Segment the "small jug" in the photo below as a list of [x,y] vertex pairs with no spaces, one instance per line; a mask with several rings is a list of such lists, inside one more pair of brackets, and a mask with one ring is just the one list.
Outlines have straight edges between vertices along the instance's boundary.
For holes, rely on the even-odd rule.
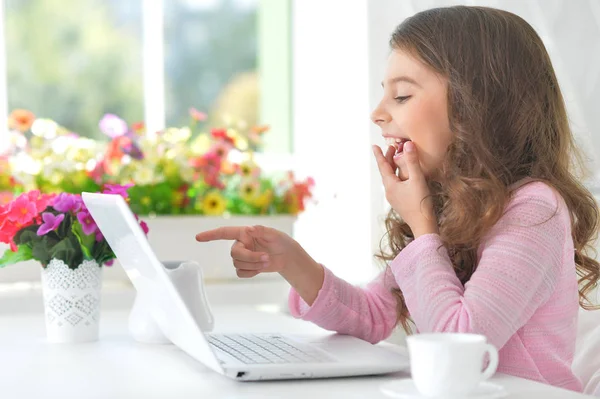
[[[204,332],[212,331],[214,324],[214,319],[205,292],[201,267],[197,262],[191,261],[181,262],[180,261],[162,262],[169,278],[181,296],[192,316],[200,328]],[[138,292],[129,316],[129,332],[137,342],[152,344],[168,344],[172,342],[165,336],[152,316],[152,301],[145,295],[151,295],[151,291],[142,293]]]

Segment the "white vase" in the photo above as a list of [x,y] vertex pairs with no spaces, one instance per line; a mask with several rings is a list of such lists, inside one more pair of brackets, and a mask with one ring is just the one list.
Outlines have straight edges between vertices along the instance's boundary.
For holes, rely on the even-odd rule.
[[68,343],[94,341],[98,339],[100,314],[102,277],[102,269],[95,260],[87,260],[74,269],[70,269],[62,260],[52,259],[46,267],[42,269],[42,282],[44,301],[47,338],[49,342],[58,343]]

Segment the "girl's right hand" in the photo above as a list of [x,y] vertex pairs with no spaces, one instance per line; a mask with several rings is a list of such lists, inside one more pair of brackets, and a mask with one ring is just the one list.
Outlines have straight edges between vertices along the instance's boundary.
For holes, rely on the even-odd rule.
[[296,263],[301,248],[298,243],[288,235],[278,230],[263,226],[233,226],[229,227],[222,227],[212,230],[202,232],[196,235],[196,241],[205,242],[217,240],[235,240],[230,252],[238,277],[245,278],[253,277],[262,272],[282,272],[288,266]]
[[238,277],[245,278],[253,277],[260,273],[267,272],[279,272],[283,278],[287,281],[308,304],[312,305],[323,285],[325,273],[323,267],[318,263],[290,236],[278,230],[263,226],[237,226],[235,227],[222,227],[197,234],[195,239],[200,242],[205,242],[217,240],[235,240],[231,250],[231,255]]

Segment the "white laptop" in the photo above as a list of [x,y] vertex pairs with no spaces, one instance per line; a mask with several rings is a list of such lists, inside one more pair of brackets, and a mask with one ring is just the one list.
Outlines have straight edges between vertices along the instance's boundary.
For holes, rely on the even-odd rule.
[[214,371],[239,381],[335,377],[382,374],[409,370],[408,358],[398,353],[347,335],[335,334],[314,335],[256,334],[243,333],[245,327],[240,324],[240,334],[220,334],[203,331],[169,277],[163,264],[158,260],[142,230],[124,199],[120,195],[89,193],[83,192],[82,197],[86,206],[138,292],[150,293],[161,298],[159,307],[153,317],[167,338],[185,352]]

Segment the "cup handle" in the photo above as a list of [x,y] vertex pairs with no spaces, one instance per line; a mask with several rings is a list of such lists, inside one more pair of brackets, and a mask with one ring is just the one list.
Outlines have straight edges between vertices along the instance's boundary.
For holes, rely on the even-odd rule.
[[488,343],[486,346],[485,352],[489,354],[490,357],[488,366],[483,372],[481,376],[482,381],[486,380],[493,376],[497,369],[499,361],[499,356],[496,347]]

